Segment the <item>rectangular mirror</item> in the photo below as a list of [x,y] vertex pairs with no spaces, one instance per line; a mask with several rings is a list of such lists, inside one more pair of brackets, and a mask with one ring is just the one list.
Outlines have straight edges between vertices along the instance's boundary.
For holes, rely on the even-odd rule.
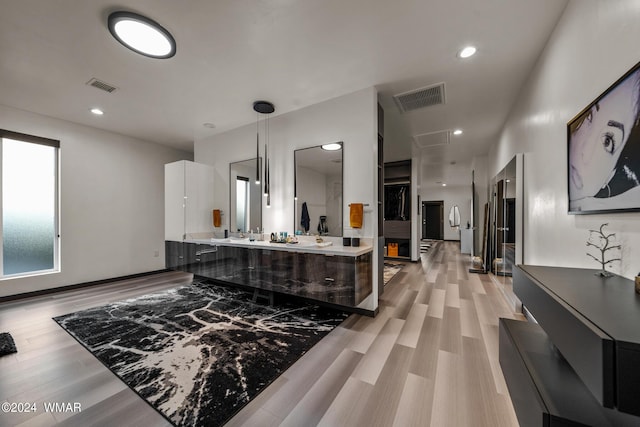
[[295,171],[294,193],[295,197],[294,217],[295,219],[294,230],[303,234],[318,234],[326,236],[342,236],[343,226],[343,142],[338,142],[309,148],[296,150],[294,153]]
[[256,183],[256,179],[260,177],[260,170],[261,158],[258,159],[254,158],[243,161],[230,163],[229,189],[230,199],[229,225],[230,231],[234,232],[238,231],[243,232],[256,231],[262,228],[262,188],[260,184]]

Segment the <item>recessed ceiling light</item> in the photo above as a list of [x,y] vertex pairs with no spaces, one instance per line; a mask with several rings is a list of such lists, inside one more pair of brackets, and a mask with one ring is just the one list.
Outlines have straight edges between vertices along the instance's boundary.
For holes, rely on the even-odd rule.
[[119,11],[110,14],[108,18],[108,28],[112,35],[122,44],[128,48],[142,55],[154,58],[169,58],[175,55],[176,51],[176,42],[170,33],[160,25],[154,21],[141,15],[129,12]]
[[321,146],[323,150],[330,151],[336,151],[341,149],[342,148],[342,144],[338,143],[329,143],[331,144],[326,144]]
[[216,127],[215,124],[208,122],[204,123],[203,122],[203,126],[207,128],[214,129]]
[[90,111],[92,113],[95,115],[104,115],[104,111],[98,108],[91,108]]
[[445,183],[443,183],[442,186],[445,187],[448,185]]
[[457,129],[453,131],[453,134],[457,136],[458,135],[460,135],[464,132],[460,129]]
[[468,46],[464,48],[459,52],[458,56],[461,58],[467,58],[473,56],[477,51],[477,49],[473,46]]

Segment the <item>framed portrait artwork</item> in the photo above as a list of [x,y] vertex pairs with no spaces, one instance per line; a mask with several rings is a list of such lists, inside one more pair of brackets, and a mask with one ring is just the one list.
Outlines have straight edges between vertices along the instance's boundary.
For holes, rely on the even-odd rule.
[[640,62],[630,70],[567,124],[568,156],[568,213],[573,214],[588,214],[629,211],[640,211]]

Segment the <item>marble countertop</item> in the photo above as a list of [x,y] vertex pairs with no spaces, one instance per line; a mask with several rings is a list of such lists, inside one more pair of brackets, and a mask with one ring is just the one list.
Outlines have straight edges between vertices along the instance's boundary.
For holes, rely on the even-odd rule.
[[188,243],[205,244],[215,246],[225,246],[251,248],[257,248],[275,250],[281,250],[294,252],[313,253],[329,255],[350,256],[359,256],[371,252],[373,248],[369,245],[362,245],[358,247],[345,246],[333,244],[329,245],[318,244],[313,241],[308,241],[302,240],[298,243],[272,243],[268,241],[251,241],[247,238],[229,237],[231,238],[188,239],[183,242]]

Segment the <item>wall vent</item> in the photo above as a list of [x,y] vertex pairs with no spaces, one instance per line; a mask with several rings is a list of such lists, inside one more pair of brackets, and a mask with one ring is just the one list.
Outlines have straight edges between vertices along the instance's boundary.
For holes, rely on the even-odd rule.
[[395,95],[393,97],[401,113],[403,113],[430,106],[445,104],[445,86],[444,82],[439,84]]
[[431,132],[413,136],[415,142],[417,146],[421,148],[425,148],[444,145],[448,145],[450,142],[450,130],[443,130],[441,131]]
[[105,82],[97,79],[95,78],[90,79],[86,84],[88,85],[107,92],[112,93],[117,90],[117,87],[116,87]]

